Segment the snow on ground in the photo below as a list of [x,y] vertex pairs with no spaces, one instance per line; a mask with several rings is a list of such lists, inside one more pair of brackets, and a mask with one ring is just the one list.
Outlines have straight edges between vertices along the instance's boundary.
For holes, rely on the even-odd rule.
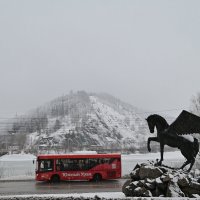
[[[5,200],[15,200],[19,199],[32,200],[54,200],[52,199],[61,200],[85,200],[83,199],[88,200],[92,199],[99,200],[102,198],[105,199],[116,199],[143,200],[161,200],[159,199],[166,200],[188,200],[191,198],[185,197],[179,197],[175,198],[163,197],[125,197],[125,195],[121,192],[104,192],[100,193],[85,193],[59,194],[53,194],[35,195],[18,195],[4,196],[0,196],[0,199]],[[196,198],[194,199],[198,199],[200,198]]]
[[[142,154],[136,153],[138,154],[132,154],[122,155],[122,176],[128,175],[133,169],[137,163],[142,163],[150,161],[156,161],[156,159],[160,159],[160,153],[152,153]],[[163,164],[168,166],[175,167],[181,167],[181,166],[185,160],[180,151],[176,151],[174,152],[165,152],[164,155],[164,159]]]
[[[12,198],[23,197],[25,198],[30,197],[55,197],[59,198],[68,197],[72,197],[77,198],[75,197],[80,197],[80,196],[85,198],[89,197],[90,198],[97,196],[101,198],[123,198],[126,196],[121,192],[100,192],[98,193],[77,193],[61,194],[52,194],[36,195],[10,195],[9,197]],[[4,197],[4,196],[1,196],[0,195],[0,200],[3,197]],[[6,196],[5,197],[8,197],[9,196]]]
[[0,178],[0,181],[33,181],[35,177],[36,176],[30,175],[15,175],[17,176],[12,176]]
[[[159,153],[155,153],[139,154],[141,153],[132,154],[122,155],[122,159],[125,160],[129,159],[132,160],[138,160],[138,161],[147,159],[149,160],[153,160],[159,158],[160,158],[160,153],[158,152]],[[174,159],[184,159],[184,158],[180,151],[176,151],[172,152],[164,152],[164,158],[165,160]]]
[[36,166],[35,165],[36,156],[35,156],[31,154],[13,154],[9,155],[5,155],[1,157],[0,158],[0,180],[27,180],[34,179]]
[[36,156],[35,156],[31,154],[11,154],[9,155],[4,155],[0,157],[0,161],[31,161],[36,159]]

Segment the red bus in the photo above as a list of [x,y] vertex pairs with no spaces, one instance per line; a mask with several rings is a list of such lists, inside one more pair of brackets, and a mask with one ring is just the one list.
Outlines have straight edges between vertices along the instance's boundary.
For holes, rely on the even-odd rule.
[[121,154],[90,154],[86,155],[76,154],[77,155],[71,154],[64,154],[62,155],[38,155],[37,159],[36,180],[39,181],[47,181],[58,182],[61,180],[65,181],[70,180],[90,180],[99,181],[103,179],[114,179],[121,178]]

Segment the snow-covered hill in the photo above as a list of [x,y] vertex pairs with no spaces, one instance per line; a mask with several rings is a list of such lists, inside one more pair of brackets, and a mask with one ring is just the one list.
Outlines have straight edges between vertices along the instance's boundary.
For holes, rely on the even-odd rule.
[[67,151],[83,149],[87,149],[91,150],[96,149],[128,149],[133,151],[137,150],[141,150],[141,148],[146,148],[146,141],[149,133],[144,115],[142,115],[140,110],[108,94],[89,94],[83,91],[75,93],[71,93],[68,95],[60,97],[43,106],[40,107],[28,114],[27,116],[20,118],[14,123],[13,128],[17,134],[17,132],[26,134],[26,140],[25,145],[27,149],[31,149],[38,148],[47,150],[48,149],[64,149]]

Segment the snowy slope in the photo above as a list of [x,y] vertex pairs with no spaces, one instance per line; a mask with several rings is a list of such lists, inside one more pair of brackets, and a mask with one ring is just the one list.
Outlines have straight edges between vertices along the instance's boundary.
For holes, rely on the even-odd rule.
[[120,144],[123,145],[122,144],[126,145],[126,142],[130,141],[130,142],[134,143],[135,148],[136,146],[137,148],[139,144],[145,140],[146,135],[141,135],[146,132],[147,134],[147,127],[145,121],[145,119],[140,116],[132,110],[128,110],[123,107],[119,104],[117,110],[103,102],[102,102],[100,98],[94,96],[90,96],[91,103],[97,118],[101,120],[102,124],[106,126],[107,130],[111,132],[111,135],[105,138],[109,141],[115,140],[116,136],[115,137],[115,132],[117,132],[121,137],[119,141]]
[[28,114],[26,120],[23,118],[16,123],[17,131],[21,133],[25,130],[25,134],[27,134],[26,144],[25,145],[27,150],[41,148],[46,146],[49,149],[60,149],[71,150],[90,149],[95,146],[99,146],[103,149],[132,149],[132,151],[140,150],[142,148],[146,148],[146,141],[149,133],[145,119],[140,110],[108,94],[91,94],[81,91],[82,92],[73,93],[56,99],[40,107]]

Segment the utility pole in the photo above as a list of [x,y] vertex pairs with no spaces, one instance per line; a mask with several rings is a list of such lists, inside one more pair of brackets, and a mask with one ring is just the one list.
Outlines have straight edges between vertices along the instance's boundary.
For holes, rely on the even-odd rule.
[[64,118],[65,114],[65,107],[64,103],[65,99],[64,101],[64,94],[62,97],[62,113]]

